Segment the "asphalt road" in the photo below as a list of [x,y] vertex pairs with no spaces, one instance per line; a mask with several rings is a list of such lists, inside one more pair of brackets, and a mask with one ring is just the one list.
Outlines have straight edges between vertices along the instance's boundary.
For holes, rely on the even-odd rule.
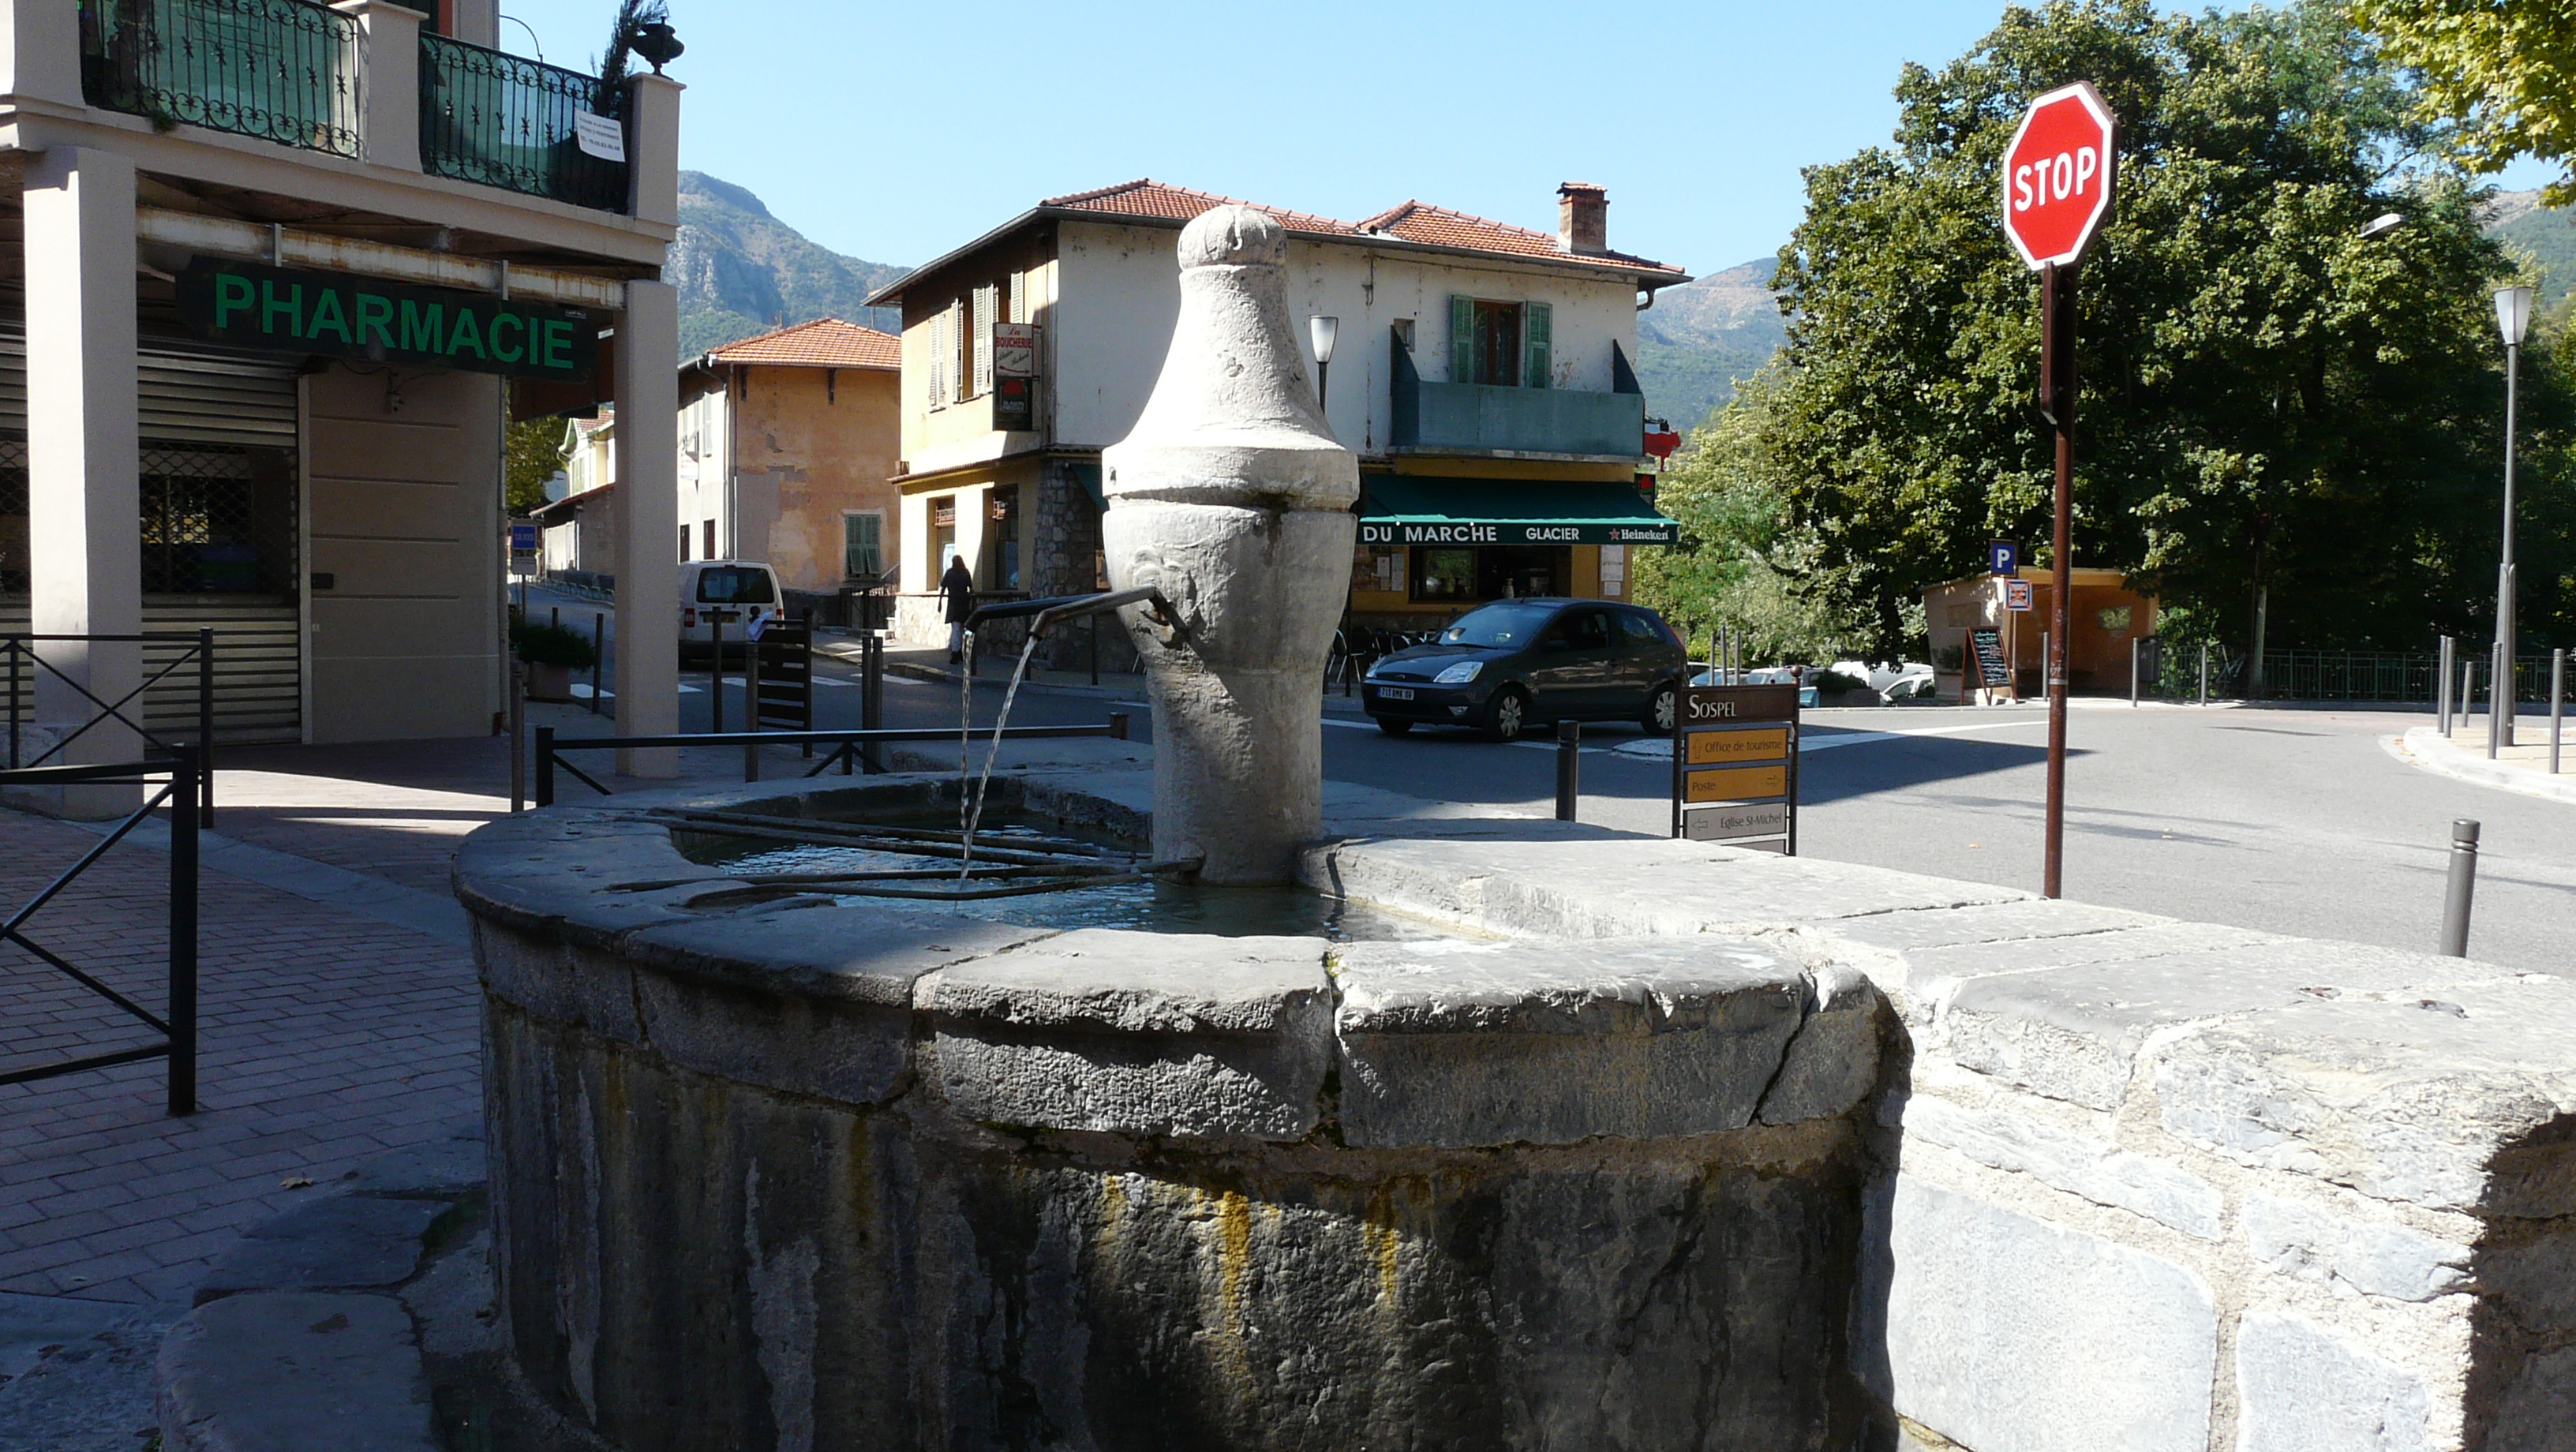
[[[2451,819],[2480,819],[2484,844],[2471,942],[2474,957],[2531,971],[2576,972],[2576,807],[2457,782],[2398,762],[2380,742],[2426,720],[2422,713],[2128,707],[2083,704],[2071,716],[2065,891],[2069,898],[2206,922],[2431,951],[2439,929]],[[1802,769],[1802,854],[2034,890],[2040,885],[2046,718],[2040,710],[1925,707],[1811,712]],[[1461,732],[1426,730],[1385,738],[1362,718],[1326,717],[1325,764],[1328,777],[1426,797],[1545,808],[1554,798],[1553,743],[1497,746]],[[1580,814],[1584,820],[1649,833],[1668,829],[1670,765],[1633,725],[1587,728]],[[889,725],[953,726],[956,688],[895,679],[888,681]],[[1090,724],[1118,705],[1100,699],[1024,694],[1012,714],[1016,724]],[[818,687],[817,725],[858,725],[856,686]],[[684,677],[683,729],[706,729],[711,698],[702,671]],[[1002,696],[999,679],[978,685],[976,719],[989,724]],[[739,686],[727,693],[728,725],[740,722]],[[1149,712],[1130,702],[1139,735],[1150,733]],[[855,674],[835,665],[821,670],[826,682]]]

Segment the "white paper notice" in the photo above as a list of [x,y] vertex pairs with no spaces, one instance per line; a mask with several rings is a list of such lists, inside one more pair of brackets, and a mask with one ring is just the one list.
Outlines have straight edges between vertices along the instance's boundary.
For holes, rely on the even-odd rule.
[[627,160],[622,122],[586,111],[575,111],[577,145],[582,152],[592,157],[622,164]]

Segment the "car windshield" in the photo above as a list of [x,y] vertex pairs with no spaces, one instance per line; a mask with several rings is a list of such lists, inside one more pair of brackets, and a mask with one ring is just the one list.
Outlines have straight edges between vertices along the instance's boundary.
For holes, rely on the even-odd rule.
[[1532,603],[1497,603],[1471,611],[1448,627],[1441,637],[1442,644],[1494,648],[1517,648],[1527,646],[1557,611],[1557,605]]
[[750,604],[772,604],[775,598],[769,572],[765,569],[730,566],[718,566],[703,569],[698,576],[697,598],[700,602]]

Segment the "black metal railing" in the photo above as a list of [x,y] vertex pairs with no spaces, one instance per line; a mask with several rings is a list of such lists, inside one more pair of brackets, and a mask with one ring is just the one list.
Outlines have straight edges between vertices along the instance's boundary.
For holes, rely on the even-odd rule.
[[[198,808],[208,828],[214,821],[214,756],[215,648],[211,627],[191,633],[151,633],[127,635],[15,634],[0,636],[0,706],[6,713],[6,765],[11,772],[46,767],[76,742],[115,720],[134,732],[148,753],[175,758],[182,748],[195,750]],[[38,646],[47,645],[131,644],[160,647],[168,659],[115,701],[106,701],[54,664]],[[193,740],[176,739],[145,724],[144,695],[165,680],[180,679],[182,667],[193,667],[196,695]],[[88,705],[82,720],[66,727],[40,751],[28,751],[29,714],[39,686],[47,678]]]
[[[134,784],[145,789],[141,805],[37,894],[0,921],[0,942],[21,950],[162,1036],[159,1042],[92,1053],[0,1073],[0,1085],[30,1082],[155,1058],[167,1059],[167,1105],[170,1115],[191,1115],[196,1109],[198,958],[198,758],[192,748],[178,747],[168,762],[42,767],[0,771],[0,789],[77,792]],[[170,812],[166,1003],[158,1015],[28,934],[28,924],[91,867],[164,806]]]
[[[625,147],[626,91],[585,74],[431,34],[423,34],[420,61],[420,147],[424,172],[606,211],[627,212],[629,163],[595,152]],[[587,143],[580,130],[583,117],[591,118],[595,135]]]
[[79,0],[84,97],[93,106],[146,117],[163,128],[183,123],[355,159],[362,152],[360,27],[356,19],[307,0]]
[[[552,727],[537,727],[535,733],[534,805],[540,808],[554,805],[557,771],[569,774],[601,796],[613,795],[611,789],[562,758],[563,753],[585,750],[739,746],[756,750],[764,746],[830,745],[834,748],[803,774],[810,779],[839,766],[844,776],[862,769],[878,770],[863,748],[886,742],[959,742],[962,733],[956,728],[910,728],[774,732],[726,732],[620,737],[616,736],[558,739]],[[1129,716],[1112,712],[1103,725],[1008,727],[997,732],[979,727],[973,733],[975,740],[1032,740],[1100,737],[1123,740],[1129,738]],[[745,780],[754,780],[758,765],[747,751]]]

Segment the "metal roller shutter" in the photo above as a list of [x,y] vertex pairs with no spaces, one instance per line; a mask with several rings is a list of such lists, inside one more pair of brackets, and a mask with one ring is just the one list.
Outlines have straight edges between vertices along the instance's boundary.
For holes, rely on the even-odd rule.
[[[171,339],[145,338],[138,359],[138,402],[148,496],[153,478],[173,475],[195,490],[199,507],[243,471],[225,464],[244,450],[281,451],[292,459],[299,447],[299,395],[295,362],[217,353]],[[258,590],[171,581],[144,597],[143,628],[147,633],[190,633],[207,626],[216,631],[216,730],[218,742],[289,742],[301,739],[302,662],[293,491],[288,491],[288,515],[281,527],[273,512],[263,521],[273,539],[260,566]],[[0,324],[0,468],[25,468],[26,360],[23,327],[13,320]],[[152,729],[194,734],[196,674],[191,662],[145,693],[146,722]],[[27,631],[29,614],[23,595],[0,602],[0,632]],[[186,650],[183,644],[153,642],[144,651],[147,680]],[[32,710],[31,681],[16,681],[19,710]],[[147,497],[147,534],[154,532],[153,500]],[[0,708],[5,708],[11,683],[0,680]],[[220,538],[221,534],[179,534],[178,540]],[[147,540],[147,574],[152,574],[152,543]]]

